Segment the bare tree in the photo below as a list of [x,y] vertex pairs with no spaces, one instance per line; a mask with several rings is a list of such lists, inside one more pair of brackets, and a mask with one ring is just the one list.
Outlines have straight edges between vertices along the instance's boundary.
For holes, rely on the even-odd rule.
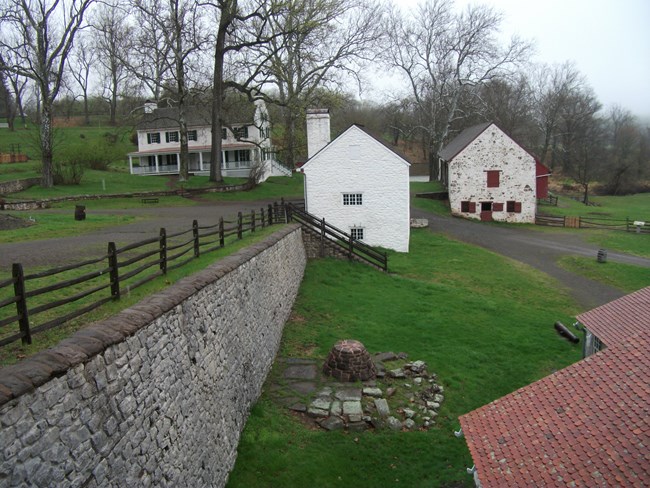
[[357,0],[291,0],[283,11],[271,19],[269,27],[271,32],[278,35],[272,37],[269,43],[263,44],[258,49],[267,54],[270,61],[268,69],[279,94],[278,101],[284,112],[286,162],[292,168],[295,163],[296,135],[296,122],[303,117],[305,109],[314,102],[314,97],[318,89],[327,88],[334,89],[342,87],[344,80],[350,79],[360,83],[360,74],[365,63],[373,59],[384,31],[377,19],[381,17],[383,8],[378,2]]
[[53,151],[52,106],[61,88],[66,65],[75,37],[84,24],[84,16],[93,0],[70,0],[64,3],[58,0],[5,0],[0,8],[0,20],[2,24],[2,32],[0,36],[0,50],[13,52],[16,56],[14,62],[4,66],[4,69],[28,78],[34,81],[40,97],[40,146],[42,162],[42,186],[47,187],[53,186]]
[[584,205],[589,204],[589,190],[591,182],[597,178],[604,165],[606,135],[604,121],[598,114],[602,106],[591,89],[585,88],[575,92],[566,99],[561,111],[562,123],[562,134],[563,168],[564,172],[572,177],[582,188]]
[[503,16],[485,5],[469,6],[460,13],[455,13],[453,1],[449,0],[423,0],[418,6],[415,15],[406,16],[395,10],[388,17],[386,28],[389,38],[388,47],[385,52],[387,63],[405,76],[422,118],[422,125],[418,128],[424,132],[431,180],[438,178],[437,156],[448,134],[452,122],[464,116],[459,109],[460,97],[477,92],[473,88],[489,81],[511,74],[516,65],[525,59],[531,46],[517,37],[512,38],[507,46],[502,46],[496,38]]
[[5,108],[7,121],[9,130],[13,132],[15,130],[14,123],[16,115],[16,105],[14,97],[7,78],[7,72],[1,69],[4,64],[4,60],[2,55],[0,52],[0,99],[4,105]]
[[102,96],[109,106],[109,123],[115,126],[119,95],[123,92],[129,76],[126,66],[132,50],[131,31],[128,14],[124,6],[120,4],[119,0],[112,0],[111,3],[103,3],[96,11],[91,23],[94,32],[92,49],[95,51],[97,60],[103,80],[102,85]]
[[609,112],[608,122],[610,137],[609,163],[606,170],[606,189],[608,193],[616,195],[629,192],[635,190],[638,172],[639,154],[641,150],[641,133],[634,117],[631,112],[617,105],[611,108]]
[[562,122],[562,109],[576,93],[585,87],[586,81],[573,64],[568,62],[560,65],[549,66],[541,64],[535,71],[532,78],[535,82],[533,88],[535,122],[541,135],[541,142],[537,147],[538,153],[542,161],[552,169],[555,168],[557,146],[561,138],[560,129]]
[[69,70],[71,75],[81,90],[83,100],[84,112],[84,121],[85,125],[90,125],[89,108],[89,101],[90,77],[91,73],[95,68],[96,54],[95,50],[90,48],[84,36],[79,36],[74,48]]
[[150,29],[148,33],[150,39],[155,41],[155,46],[161,50],[155,58],[165,65],[165,69],[151,69],[147,72],[156,76],[147,78],[148,83],[157,84],[154,89],[159,93],[168,92],[170,104],[177,108],[177,121],[179,128],[180,153],[179,178],[184,181],[189,177],[188,170],[189,154],[187,116],[187,109],[192,99],[192,88],[191,73],[198,74],[198,59],[207,42],[207,30],[202,19],[202,11],[197,0],[167,0],[162,3],[155,0],[135,0],[135,5],[142,18],[146,18]]

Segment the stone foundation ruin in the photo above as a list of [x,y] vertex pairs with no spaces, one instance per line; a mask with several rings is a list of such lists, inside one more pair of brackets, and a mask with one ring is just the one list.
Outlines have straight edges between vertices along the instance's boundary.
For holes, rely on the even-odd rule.
[[377,373],[373,360],[363,344],[355,340],[343,340],[336,343],[330,351],[323,367],[323,373],[344,382],[367,381],[375,378]]

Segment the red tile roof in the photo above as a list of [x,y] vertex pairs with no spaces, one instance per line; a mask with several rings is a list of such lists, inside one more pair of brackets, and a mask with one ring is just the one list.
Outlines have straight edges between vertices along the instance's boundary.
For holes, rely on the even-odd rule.
[[607,349],[461,417],[460,422],[477,469],[478,476],[484,488],[518,486],[570,486],[583,487],[606,486],[650,486],[650,348],[648,296],[650,287],[586,313],[601,320],[607,318],[605,330],[615,329],[622,333],[611,336]]
[[631,335],[650,332],[650,286],[576,316],[578,320],[597,337],[608,346],[620,343]]

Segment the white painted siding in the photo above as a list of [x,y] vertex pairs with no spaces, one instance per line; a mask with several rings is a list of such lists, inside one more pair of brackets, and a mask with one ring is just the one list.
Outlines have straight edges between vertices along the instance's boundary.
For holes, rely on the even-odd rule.
[[[452,214],[480,220],[481,202],[490,202],[503,204],[503,211],[492,211],[492,220],[520,223],[534,223],[536,207],[536,166],[534,158],[496,126],[492,124],[449,162],[449,197]],[[500,170],[499,188],[487,188],[487,170]],[[473,213],[461,212],[462,201],[475,202],[477,211]],[[521,202],[521,213],[507,212],[507,201]]]
[[[356,126],[352,126],[302,167],[305,174],[305,194],[307,211],[349,233],[351,228],[364,228],[364,242],[373,246],[379,246],[403,252],[408,252],[410,227],[409,196],[409,164],[396,154]],[[343,193],[361,193],[363,205],[343,205]]]

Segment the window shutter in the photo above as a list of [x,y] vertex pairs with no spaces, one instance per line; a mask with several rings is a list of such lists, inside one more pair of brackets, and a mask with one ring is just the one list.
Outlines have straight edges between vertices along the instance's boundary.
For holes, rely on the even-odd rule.
[[499,173],[501,172],[494,170],[490,170],[488,171],[487,172],[487,187],[490,188],[494,188],[499,187],[500,182],[499,181]]
[[469,213],[476,213],[476,203],[474,202],[470,202],[469,205]]
[[493,203],[493,211],[503,211],[504,205],[503,203]]
[[151,134],[149,133],[147,133],[147,143],[150,144],[152,143],[151,138]]
[[521,213],[522,209],[521,202],[515,202],[514,207],[515,205],[515,213]]

